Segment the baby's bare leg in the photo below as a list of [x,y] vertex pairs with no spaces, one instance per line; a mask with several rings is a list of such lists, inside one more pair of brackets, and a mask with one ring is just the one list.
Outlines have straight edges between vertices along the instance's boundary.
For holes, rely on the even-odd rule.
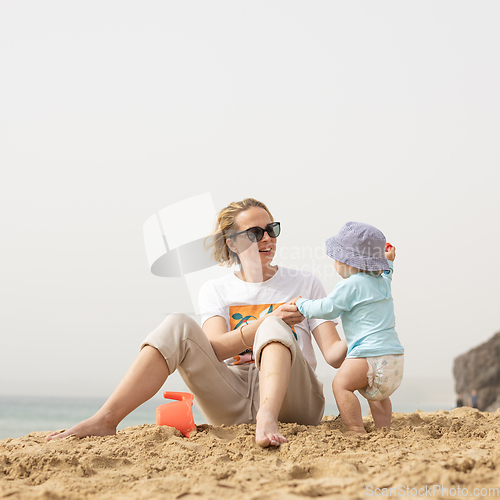
[[368,401],[375,425],[376,428],[380,428],[385,427],[390,429],[392,410],[392,404],[389,397],[379,401]]
[[333,382],[333,391],[342,420],[349,434],[366,434],[363,424],[360,402],[353,392],[366,386],[368,382],[367,378],[368,364],[364,358],[349,358],[344,361],[336,375]]

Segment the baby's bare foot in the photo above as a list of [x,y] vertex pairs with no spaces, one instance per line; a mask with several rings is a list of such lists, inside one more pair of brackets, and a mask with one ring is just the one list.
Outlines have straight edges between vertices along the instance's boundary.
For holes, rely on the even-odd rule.
[[280,433],[277,420],[273,416],[273,415],[264,411],[260,410],[257,415],[256,434],[256,442],[260,447],[279,446],[283,443],[287,442],[286,438]]
[[99,436],[116,435],[116,426],[104,422],[96,416],[94,416],[86,420],[63,432],[56,431],[47,435],[45,439],[49,441],[55,439],[59,439],[74,435],[79,438],[90,436]]

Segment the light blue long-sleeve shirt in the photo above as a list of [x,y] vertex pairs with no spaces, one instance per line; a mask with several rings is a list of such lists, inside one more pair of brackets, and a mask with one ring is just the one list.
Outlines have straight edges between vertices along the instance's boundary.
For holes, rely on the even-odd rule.
[[340,316],[346,338],[348,350],[347,358],[370,357],[393,354],[404,354],[404,348],[400,343],[395,327],[394,309],[391,291],[391,283],[393,271],[393,262],[389,261],[390,271],[386,271],[380,276],[373,276],[362,272],[354,274],[338,283],[330,294],[326,298],[316,300],[298,299],[296,304],[301,313],[307,318],[333,319]]

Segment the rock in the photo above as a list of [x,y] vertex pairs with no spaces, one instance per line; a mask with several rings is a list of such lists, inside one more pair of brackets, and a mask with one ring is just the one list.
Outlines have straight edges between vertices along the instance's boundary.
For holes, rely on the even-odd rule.
[[485,411],[491,412],[495,412],[496,410],[500,408],[500,395],[495,401],[485,408]]
[[453,372],[456,381],[455,386],[456,394],[462,394],[464,405],[467,405],[470,395],[473,390],[477,391],[478,408],[483,411],[494,411],[500,407],[500,332],[497,332],[491,339],[466,353],[456,358],[454,362]]

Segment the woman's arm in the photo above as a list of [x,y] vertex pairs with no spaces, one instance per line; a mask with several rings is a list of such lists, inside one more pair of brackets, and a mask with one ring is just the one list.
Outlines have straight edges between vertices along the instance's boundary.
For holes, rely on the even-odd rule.
[[295,305],[290,301],[280,306],[274,311],[262,317],[243,326],[243,340],[240,328],[228,332],[225,319],[220,316],[214,316],[205,321],[202,327],[210,342],[218,359],[221,361],[235,356],[243,351],[249,346],[253,346],[255,335],[258,328],[267,316],[276,316],[282,319],[290,326],[300,323],[304,318]]
[[320,324],[312,332],[317,343],[327,363],[335,368],[339,368],[344,360],[347,353],[347,348],[346,341],[340,339],[334,323],[329,321]]

